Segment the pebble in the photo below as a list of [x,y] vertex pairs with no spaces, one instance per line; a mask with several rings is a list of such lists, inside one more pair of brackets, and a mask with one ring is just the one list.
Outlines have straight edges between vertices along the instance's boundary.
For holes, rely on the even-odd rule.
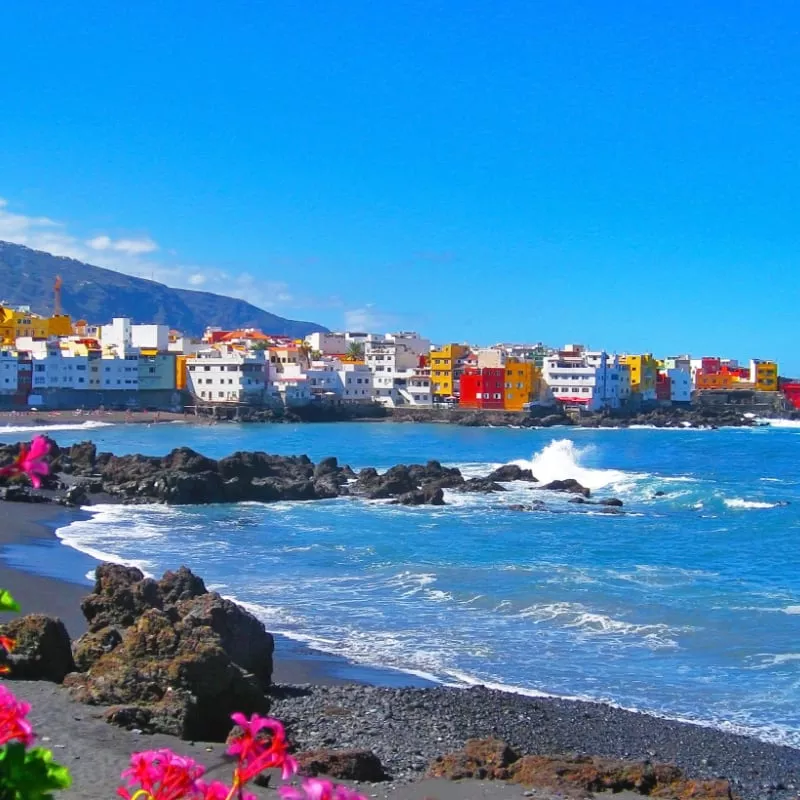
[[396,783],[420,778],[434,758],[461,748],[467,739],[496,735],[524,754],[547,754],[570,753],[675,763],[691,777],[712,779],[724,775],[736,785],[737,791],[745,800],[755,800],[769,787],[770,800],[787,800],[796,796],[789,787],[800,785],[800,751],[705,727],[689,725],[591,703],[545,698],[532,698],[475,687],[462,689],[440,687],[421,689],[377,688],[355,685],[293,687],[288,693],[275,686],[270,714],[283,721],[291,738],[300,750],[328,747],[339,748],[351,747],[373,749]]

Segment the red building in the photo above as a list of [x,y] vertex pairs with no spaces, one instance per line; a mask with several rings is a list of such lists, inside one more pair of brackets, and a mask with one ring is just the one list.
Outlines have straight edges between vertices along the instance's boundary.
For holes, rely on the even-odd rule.
[[474,369],[468,369],[463,372],[460,381],[460,398],[459,405],[462,407],[480,409],[496,409],[503,410],[505,402],[505,368],[484,368],[480,370]]
[[667,402],[671,401],[672,392],[671,381],[669,375],[663,372],[657,372],[656,391],[656,399],[660,402]]
[[800,409],[800,381],[786,381],[781,383],[781,390],[791,406],[796,409]]

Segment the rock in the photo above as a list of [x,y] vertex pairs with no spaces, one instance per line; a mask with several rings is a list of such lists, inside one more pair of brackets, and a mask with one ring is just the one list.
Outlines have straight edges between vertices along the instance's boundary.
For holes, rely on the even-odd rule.
[[83,599],[81,608],[88,623],[89,631],[98,631],[109,626],[124,628],[132,625],[141,614],[152,608],[161,608],[163,604],[158,584],[154,580],[144,578],[143,574],[139,569],[115,564],[101,564],[95,571],[96,578],[94,592]]
[[515,464],[507,464],[498,468],[488,475],[486,479],[497,482],[507,482],[520,480],[536,482],[536,478],[533,475],[531,469],[523,469]]
[[546,508],[545,504],[540,501],[535,501],[534,503],[528,504],[512,504],[504,507],[508,510],[522,512],[528,512],[545,510]]
[[240,606],[214,592],[201,595],[177,604],[176,609],[179,615],[181,624],[194,627],[207,626],[218,636],[223,649],[233,662],[254,676],[263,690],[270,686],[273,666],[274,639],[259,620]]
[[161,594],[163,604],[170,605],[206,594],[207,590],[203,580],[199,576],[195,576],[187,567],[182,566],[176,571],[167,571],[158,583],[158,587]]
[[[175,621],[168,613],[151,607],[122,633],[122,642],[110,652],[100,657],[87,673],[72,673],[65,682],[75,700],[95,705],[141,705],[151,712],[150,725],[153,730],[193,739],[223,742],[231,726],[229,715],[235,711],[266,713],[269,705],[256,678],[234,663],[224,649],[220,637],[211,627],[199,623],[198,617]],[[183,602],[192,603],[201,598]]]
[[339,470],[338,465],[338,461],[336,457],[329,457],[320,461],[316,466],[313,473],[313,477],[317,479],[326,475],[337,474]]
[[464,483],[457,487],[458,491],[469,493],[484,493],[503,492],[507,491],[502,485],[488,478],[474,478],[464,481]]
[[698,781],[687,780],[676,766],[668,764],[656,764],[587,757],[567,758],[540,756],[526,756],[512,765],[510,775],[512,780],[525,786],[579,796],[603,792],[617,793],[626,791],[654,797],[671,798],[713,798],[717,800],[727,800],[732,797],[730,783],[724,780]]
[[438,506],[445,505],[443,490],[438,487],[426,486],[421,489],[416,490],[404,494],[392,501],[392,504],[415,506],[422,505],[431,505]]
[[76,507],[80,507],[89,503],[89,499],[86,486],[82,484],[76,484],[69,487],[66,491],[64,497],[65,504]]
[[376,471],[371,469],[362,470],[353,487],[353,493],[362,494],[369,499],[387,499],[409,493],[419,488],[419,484],[412,476],[408,467],[404,465],[398,465],[388,470],[383,475],[378,475]]
[[25,486],[19,485],[12,485],[0,489],[0,500],[11,502],[43,503],[50,502],[50,498],[37,494]]
[[95,472],[96,459],[97,453],[95,444],[89,440],[71,445],[64,455],[62,453],[62,460],[67,456],[71,467],[70,472],[75,475],[90,476]]
[[510,774],[509,769],[520,757],[504,742],[494,738],[486,739],[471,739],[466,742],[463,750],[436,758],[428,768],[427,776],[433,778],[445,778],[456,780],[469,778],[481,780],[490,779],[507,779]]
[[583,496],[577,496],[570,498],[568,502],[572,504],[585,504],[591,501],[587,501]]
[[14,650],[6,657],[11,670],[10,678],[22,680],[43,680],[61,683],[66,675],[75,669],[69,636],[63,622],[59,619],[39,614],[32,614],[16,618],[0,627],[0,634],[14,639],[16,643]]
[[338,780],[363,781],[373,783],[389,780],[378,756],[373,751],[356,749],[346,750],[337,750],[321,749],[296,754],[300,773],[307,776],[314,776],[323,775]]
[[620,508],[624,505],[623,501],[617,498],[605,498],[598,501],[598,504],[604,506]]
[[590,497],[591,493],[590,489],[582,486],[576,479],[566,479],[564,480],[554,480],[542,486],[536,487],[537,489],[568,493],[579,494],[586,498]]
[[109,626],[96,631],[88,631],[72,644],[72,651],[76,672],[87,672],[99,658],[113,650],[122,640],[122,635],[119,629],[115,627]]
[[659,490],[655,492],[653,496],[656,497],[664,497],[666,494],[667,493],[661,490]]

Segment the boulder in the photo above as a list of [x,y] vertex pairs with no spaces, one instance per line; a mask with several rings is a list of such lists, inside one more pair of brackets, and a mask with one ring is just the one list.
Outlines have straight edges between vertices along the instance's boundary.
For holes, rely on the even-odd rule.
[[71,674],[65,682],[75,700],[95,705],[143,706],[151,715],[149,724],[153,730],[193,739],[223,742],[230,728],[230,714],[236,711],[266,713],[268,702],[257,679],[233,662],[222,646],[220,636],[207,625],[200,624],[197,618],[174,621],[172,615],[151,607],[123,632],[120,644],[94,662],[88,672]]
[[167,571],[158,583],[158,587],[161,595],[163,604],[170,605],[208,593],[202,578],[193,574],[187,567],[182,566],[176,571]]
[[617,498],[605,498],[598,501],[598,504],[604,506],[620,508],[624,505],[623,501]]
[[87,672],[99,658],[113,650],[122,640],[122,633],[118,627],[108,626],[99,630],[86,632],[72,644],[72,651],[76,672]]
[[254,676],[263,689],[269,688],[271,681],[273,662],[274,640],[257,618],[235,603],[220,596],[215,592],[211,592],[179,602],[175,608],[182,624],[187,627],[208,627],[218,636],[223,650],[233,662]]
[[70,466],[69,471],[73,474],[83,476],[91,476],[94,472],[97,452],[95,444],[89,441],[72,444],[66,452],[62,451],[62,469],[67,461]]
[[88,623],[89,632],[98,631],[109,626],[124,628],[133,624],[140,615],[150,608],[163,608],[163,602],[158,584],[151,579],[145,579],[142,572],[137,568],[108,563],[97,566],[94,592],[83,599],[81,608]]
[[460,486],[456,487],[458,491],[468,493],[484,493],[503,492],[507,491],[502,485],[488,478],[473,478],[463,482]]
[[536,478],[533,475],[531,469],[524,469],[515,464],[507,464],[498,468],[488,475],[485,479],[497,482],[524,481],[536,482]]
[[76,484],[69,487],[64,494],[64,503],[69,506],[78,507],[86,505],[90,502],[86,486],[82,484]]
[[342,750],[319,749],[311,751],[299,752],[296,756],[301,774],[313,777],[321,775],[337,780],[363,781],[373,783],[389,780],[379,758],[373,751],[356,749]]
[[426,505],[431,505],[438,506],[445,505],[443,490],[438,487],[427,486],[401,495],[391,503],[393,504],[413,506]]
[[583,487],[576,479],[567,479],[563,480],[554,480],[542,486],[536,487],[537,489],[578,494],[586,498],[591,497],[591,492],[589,488]]
[[16,618],[0,627],[0,634],[14,639],[16,643],[14,649],[7,657],[7,662],[11,669],[10,678],[22,680],[43,680],[61,683],[66,675],[75,669],[69,636],[63,622],[59,619],[39,614],[31,614]]
[[327,475],[336,475],[339,470],[337,457],[329,457],[319,461],[314,470],[313,475],[314,479],[317,479]]
[[445,778],[456,780],[471,778],[480,780],[491,779],[506,779],[510,776],[509,768],[518,760],[519,755],[503,741],[495,738],[471,739],[466,742],[463,750],[438,757],[429,765],[427,776],[433,778]]

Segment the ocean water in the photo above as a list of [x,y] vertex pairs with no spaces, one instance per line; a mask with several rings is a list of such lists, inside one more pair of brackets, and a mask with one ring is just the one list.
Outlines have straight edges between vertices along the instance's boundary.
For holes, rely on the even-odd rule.
[[[322,458],[331,454],[356,468],[438,460],[478,476],[508,461],[530,466],[540,480],[575,477],[599,497],[619,497],[627,513],[614,517],[520,483],[498,495],[446,495],[447,507],[404,508],[349,498],[318,502],[192,507],[96,507],[94,517],[59,530],[61,541],[91,557],[132,563],[153,574],[187,563],[213,588],[246,604],[274,631],[364,665],[389,666],[451,685],[484,684],[526,693],[584,698],[751,734],[800,747],[800,482],[797,471],[800,431],[797,426],[711,431],[679,430],[526,430],[383,424],[204,426],[164,423],[53,430],[61,444],[91,438],[104,450],[160,454],[184,444],[217,458],[241,448]],[[521,514],[507,505],[543,499],[548,510]],[[0,440],[26,437],[24,429],[0,430]]]

